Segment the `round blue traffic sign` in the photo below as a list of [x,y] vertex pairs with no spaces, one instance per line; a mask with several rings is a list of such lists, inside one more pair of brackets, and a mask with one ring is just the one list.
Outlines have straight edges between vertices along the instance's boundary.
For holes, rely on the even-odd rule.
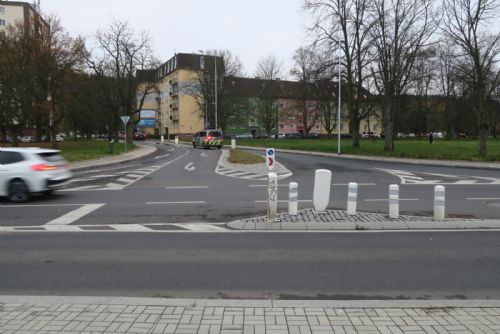
[[274,150],[272,149],[268,149],[267,151],[267,155],[270,156],[274,155]]

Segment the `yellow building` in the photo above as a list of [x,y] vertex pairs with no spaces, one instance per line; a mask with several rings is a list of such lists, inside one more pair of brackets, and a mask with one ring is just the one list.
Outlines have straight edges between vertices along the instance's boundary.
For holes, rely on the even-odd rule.
[[9,25],[15,25],[20,23],[24,23],[27,31],[30,26],[35,29],[41,25],[46,25],[45,21],[41,17],[39,13],[40,8],[38,3],[34,3],[32,4],[24,2],[16,1],[0,1],[0,32],[5,31]]
[[138,130],[150,134],[187,136],[195,133],[204,128],[204,112],[198,102],[201,98],[197,98],[197,85],[199,72],[204,68],[204,63],[209,58],[215,58],[212,56],[193,54],[179,53],[155,70],[155,79],[157,83],[157,90],[148,94],[144,101],[143,110],[156,110],[156,123],[154,126],[144,127],[144,122],[140,122],[138,126]]

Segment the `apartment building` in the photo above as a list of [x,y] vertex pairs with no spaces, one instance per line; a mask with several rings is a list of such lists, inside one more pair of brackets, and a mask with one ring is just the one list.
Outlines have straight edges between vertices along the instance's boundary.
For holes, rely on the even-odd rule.
[[147,127],[141,115],[141,121],[139,122],[137,130],[151,134],[169,135],[173,134],[183,136],[192,134],[204,128],[204,112],[200,108],[197,98],[195,97],[199,72],[204,69],[206,64],[213,63],[216,58],[218,63],[223,63],[222,57],[217,57],[198,54],[181,53],[177,54],[155,70],[154,75],[157,85],[157,90],[147,95],[144,102],[142,115],[150,115],[152,110],[156,112],[156,124],[150,123]]
[[0,1],[0,32],[5,31],[9,25],[15,25],[21,23],[25,24],[25,30],[31,29],[38,30],[46,24],[40,14],[40,3],[36,2],[30,3],[18,1]]

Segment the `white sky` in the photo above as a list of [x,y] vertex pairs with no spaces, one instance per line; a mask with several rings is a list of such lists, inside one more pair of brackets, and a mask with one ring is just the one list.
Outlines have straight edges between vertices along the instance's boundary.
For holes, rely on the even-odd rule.
[[285,65],[288,73],[294,51],[299,47],[308,43],[306,28],[309,15],[301,12],[302,0],[141,0],[137,1],[121,0],[41,0],[41,6],[44,13],[52,13],[57,15],[71,35],[82,35],[90,40],[98,29],[104,30],[114,19],[127,20],[136,31],[149,31],[156,54],[162,62],[171,58],[175,52],[183,52],[187,53],[210,49],[228,49],[242,60],[245,74],[252,75],[260,58],[271,55],[278,57]]

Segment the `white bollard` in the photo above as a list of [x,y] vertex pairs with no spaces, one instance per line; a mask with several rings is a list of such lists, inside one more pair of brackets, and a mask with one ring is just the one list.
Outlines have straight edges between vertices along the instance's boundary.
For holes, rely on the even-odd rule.
[[175,145],[178,145],[179,141],[179,137],[177,136],[175,136]]
[[393,184],[389,186],[389,217],[393,219],[395,219],[399,218],[399,186],[394,184]]
[[231,149],[236,149],[236,139],[231,139]]
[[358,184],[356,183],[351,182],[348,186],[348,190],[347,209],[347,214],[350,215],[356,215],[357,200]]
[[277,192],[278,188],[278,177],[276,173],[268,173],[268,220],[269,222],[273,222],[277,221],[277,210],[278,196]]
[[443,186],[435,186],[434,191],[434,220],[437,221],[443,221],[445,217],[445,187]]
[[161,143],[164,143],[164,135],[161,135]]
[[288,211],[289,215],[293,216],[297,216],[298,206],[298,183],[294,182],[290,182],[289,185],[289,204]]
[[319,212],[324,212],[327,207],[329,203],[330,197],[330,190],[331,186],[332,172],[329,170],[322,169],[318,169],[315,173],[315,178],[313,196],[313,201],[314,211]]

